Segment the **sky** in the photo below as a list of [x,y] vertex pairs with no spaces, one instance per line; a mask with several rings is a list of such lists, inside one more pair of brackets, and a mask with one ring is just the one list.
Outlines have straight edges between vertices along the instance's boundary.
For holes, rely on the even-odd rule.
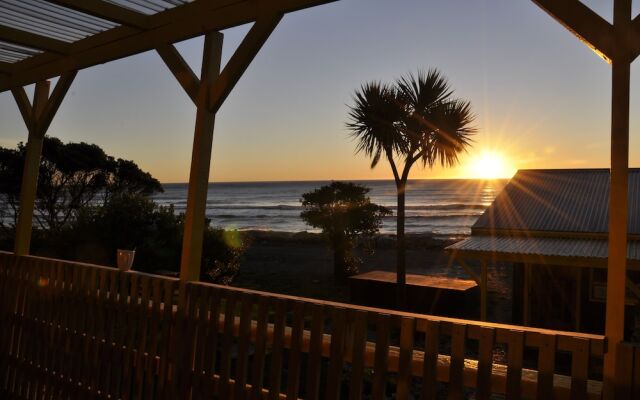
[[[392,179],[388,165],[381,162],[373,171],[366,156],[353,153],[356,147],[345,126],[354,91],[363,83],[374,80],[390,82],[409,72],[436,67],[447,76],[457,96],[470,101],[476,115],[474,144],[455,169],[413,167],[411,179],[480,177],[490,168],[506,176],[521,168],[576,168],[609,167],[611,67],[529,0],[345,0],[286,15],[217,114],[210,181],[243,181]],[[114,156],[132,160],[163,182],[188,182],[196,109],[155,52],[149,52],[80,71],[47,134],[68,141],[83,141],[97,144]],[[11,147],[26,139],[27,132],[10,92],[0,93],[0,146]],[[631,166],[640,166],[639,128],[640,120],[635,95],[640,87],[638,62],[632,66],[631,109]],[[195,71],[199,71],[203,39],[196,38],[176,45]],[[244,26],[226,30],[223,63],[227,60],[250,27]],[[583,1],[610,22],[612,15],[612,0]]]

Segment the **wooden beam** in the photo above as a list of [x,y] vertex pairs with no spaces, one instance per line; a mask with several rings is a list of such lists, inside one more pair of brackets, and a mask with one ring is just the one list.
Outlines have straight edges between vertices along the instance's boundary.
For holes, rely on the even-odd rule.
[[34,96],[32,121],[26,148],[26,153],[22,177],[19,209],[15,235],[14,252],[17,255],[29,255],[32,227],[33,214],[37,190],[37,184],[39,172],[40,160],[43,143],[43,138],[34,133],[35,120],[41,115],[48,100],[49,91],[50,85],[49,81],[41,81],[36,84]]
[[121,6],[101,0],[45,0],[48,2],[60,5],[73,10],[77,11],[120,24],[130,26],[135,28],[144,29],[149,28],[148,16]]
[[578,0],[532,0],[536,4],[549,14],[553,18],[570,31],[601,57],[609,63],[613,57],[615,40],[614,36],[613,27],[609,23],[588,7]]
[[278,13],[273,14],[262,17],[256,21],[226,65],[220,76],[210,88],[208,109],[213,112],[217,112],[266,41],[277,26],[281,20],[283,15]]
[[[70,52],[70,44],[59,40],[40,35],[6,26],[0,25],[0,40],[11,43],[42,50],[48,51],[62,55],[68,55]],[[19,62],[14,64],[19,64]]]
[[71,71],[63,74],[59,79],[47,103],[37,121],[36,120],[35,134],[43,137],[47,131],[65,96],[74,80],[75,76],[77,75],[77,71]]
[[191,99],[197,106],[197,99],[200,86],[200,80],[186,62],[177,50],[173,45],[163,45],[156,48],[156,50],[166,65]]
[[12,72],[13,70],[13,65],[12,63],[4,62],[0,62],[0,74],[8,74]]
[[220,71],[223,41],[223,36],[220,32],[208,33],[205,37],[200,88],[197,100],[197,111],[188,190],[187,207],[185,215],[184,232],[180,271],[180,280],[185,281],[198,281],[200,277],[203,239],[203,235],[205,227],[206,207],[215,116],[207,107],[207,96],[209,84],[217,79]]
[[[618,43],[617,51],[614,55],[612,66],[611,156],[611,186],[609,196],[609,229],[605,334],[610,344],[609,352],[605,355],[603,375],[605,399],[615,398],[613,389],[616,380],[617,345],[624,340],[625,322],[626,278],[627,272],[628,194],[629,142],[630,86],[630,56],[626,42]],[[631,26],[631,0],[614,0],[614,24],[618,38],[626,38]]]
[[26,126],[30,130],[32,129],[34,121],[33,109],[26,93],[23,87],[20,87],[12,89],[12,93]]
[[640,54],[640,14],[633,19],[631,25],[631,29],[629,35],[629,39],[628,37],[630,47],[631,57],[630,61],[633,62]]
[[274,13],[284,14],[301,9],[333,2],[338,0],[272,0],[265,2],[258,0],[197,0],[192,3],[171,9],[149,17],[149,25],[154,27],[144,32],[124,25],[73,43],[70,56],[61,56],[48,52],[16,63],[14,73],[8,77],[0,77],[0,92],[19,86],[27,85],[45,79],[58,76],[67,71],[78,70],[153,49],[168,43],[174,43],[201,35],[206,32],[217,31],[252,22]]

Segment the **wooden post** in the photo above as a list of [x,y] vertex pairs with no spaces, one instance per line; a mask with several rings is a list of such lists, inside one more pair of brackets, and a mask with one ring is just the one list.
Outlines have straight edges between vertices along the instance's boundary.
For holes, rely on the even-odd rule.
[[524,264],[524,282],[523,305],[523,326],[529,326],[530,322],[530,295],[531,273],[531,268],[530,264]]
[[583,274],[582,271],[582,267],[576,267],[576,295],[575,299],[576,303],[575,308],[576,315],[575,316],[575,331],[579,332],[581,329],[581,324],[582,302],[582,278]]
[[487,262],[483,260],[481,264],[481,276],[480,280],[481,284],[481,321],[487,321],[488,296],[487,284],[488,276],[488,267]]
[[615,55],[612,61],[611,170],[609,216],[608,265],[605,333],[609,344],[604,363],[604,392],[606,398],[611,398],[615,381],[617,346],[624,338],[625,300],[628,221],[628,171],[629,149],[629,112],[630,90],[630,55],[627,38],[630,32],[631,16],[631,0],[614,0],[614,25],[616,34]]
[[20,202],[15,236],[14,251],[15,255],[25,255],[29,254],[32,231],[32,226],[33,214],[37,190],[37,183],[44,136],[44,132],[39,132],[37,122],[47,104],[50,88],[50,81],[41,81],[36,84],[35,88],[32,113],[29,119],[25,118],[29,131],[21,185]]
[[215,113],[208,110],[210,88],[220,74],[223,39],[223,33],[213,32],[205,35],[200,87],[197,102],[197,109],[188,192],[180,273],[180,279],[184,281],[197,281],[200,277],[200,273],[207,196],[214,127]]

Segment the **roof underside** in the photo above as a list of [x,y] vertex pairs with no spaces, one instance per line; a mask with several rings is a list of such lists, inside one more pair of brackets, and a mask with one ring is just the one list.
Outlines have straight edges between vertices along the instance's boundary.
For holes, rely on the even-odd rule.
[[[460,255],[472,258],[487,258],[502,261],[545,264],[549,263],[600,267],[605,268],[607,264],[608,246],[607,240],[526,237],[490,236],[473,236],[448,247],[447,250],[451,251]],[[628,241],[628,258],[630,265],[640,265],[640,241]]]
[[[604,239],[608,230],[608,220],[610,175],[608,169],[574,170],[523,170],[518,172],[498,196],[493,203],[471,228],[473,232],[487,232],[498,234],[502,231],[551,232],[567,237],[583,234],[598,234]],[[629,169],[629,234],[640,235],[640,169]]]
[[1,0],[0,5],[0,92],[60,75],[65,72],[82,69],[153,49],[161,45],[173,43],[214,31],[254,22],[264,15],[281,14],[335,1],[330,0]]

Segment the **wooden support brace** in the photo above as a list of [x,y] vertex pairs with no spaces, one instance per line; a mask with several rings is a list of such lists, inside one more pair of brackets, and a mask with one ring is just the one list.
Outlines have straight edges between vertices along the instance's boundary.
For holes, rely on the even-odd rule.
[[626,289],[628,289],[640,302],[640,288],[633,282],[627,277],[626,282]]
[[615,38],[613,26],[588,7],[578,0],[532,0],[536,4],[562,25],[574,34],[597,54],[610,63],[614,53],[614,48]]
[[36,123],[36,134],[42,137],[45,135],[65,96],[74,80],[77,74],[77,71],[70,71],[61,75],[52,93]]
[[481,285],[481,279],[479,275],[462,259],[458,258],[457,260],[462,267],[479,286]]
[[34,120],[33,111],[31,104],[25,91],[23,87],[19,87],[11,90],[25,124],[30,132],[33,128],[32,125]]
[[166,65],[173,74],[176,79],[197,107],[197,100],[200,87],[200,80],[186,62],[177,50],[173,45],[168,44],[163,46],[159,46],[156,50]]
[[228,96],[273,31],[281,20],[283,15],[279,13],[274,12],[258,19],[254,24],[233,55],[230,59],[219,77],[210,87],[209,92],[208,107],[211,112],[217,112]]

